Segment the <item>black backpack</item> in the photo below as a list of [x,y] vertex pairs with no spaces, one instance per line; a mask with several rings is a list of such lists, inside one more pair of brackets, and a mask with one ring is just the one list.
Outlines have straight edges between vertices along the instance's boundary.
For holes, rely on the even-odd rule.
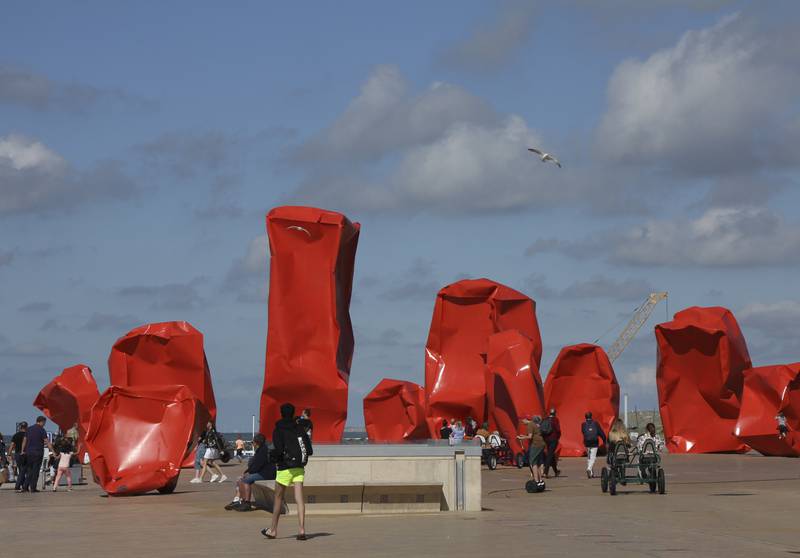
[[552,421],[550,417],[546,417],[540,424],[540,431],[542,435],[548,435],[553,432],[553,428]]
[[584,439],[584,444],[596,444],[598,441],[598,433],[597,424],[593,419],[584,423],[582,427],[582,431]]
[[305,467],[309,458],[313,453],[311,441],[304,429],[296,425],[293,433],[286,431],[284,442],[284,450],[282,458],[283,465],[289,468]]

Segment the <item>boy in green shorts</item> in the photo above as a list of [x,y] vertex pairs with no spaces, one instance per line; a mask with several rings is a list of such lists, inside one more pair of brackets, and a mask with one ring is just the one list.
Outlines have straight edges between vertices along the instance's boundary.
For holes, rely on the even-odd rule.
[[299,426],[294,415],[295,409],[291,403],[285,403],[280,407],[281,417],[276,423],[272,438],[274,448],[271,453],[271,457],[276,464],[277,471],[271,528],[262,529],[261,533],[270,540],[276,538],[281,509],[287,487],[294,485],[295,500],[298,510],[299,532],[296,540],[306,540],[304,525],[305,512],[303,490],[304,468],[309,458],[313,453],[311,442],[304,429]]

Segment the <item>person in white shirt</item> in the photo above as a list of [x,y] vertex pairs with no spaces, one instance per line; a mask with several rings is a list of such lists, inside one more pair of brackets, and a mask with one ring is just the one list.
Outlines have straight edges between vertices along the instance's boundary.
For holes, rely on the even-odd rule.
[[653,441],[656,451],[661,452],[664,448],[664,442],[656,433],[655,425],[651,422],[646,425],[644,433],[637,438],[637,447],[640,452],[644,447],[645,442],[649,440]]

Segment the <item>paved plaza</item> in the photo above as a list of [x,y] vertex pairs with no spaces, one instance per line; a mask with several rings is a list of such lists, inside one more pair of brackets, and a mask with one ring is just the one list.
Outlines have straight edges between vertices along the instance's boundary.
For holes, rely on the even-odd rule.
[[[589,481],[583,472],[583,459],[563,459],[564,477],[548,480],[548,492],[531,495],[522,490],[527,471],[507,468],[483,472],[483,512],[395,516],[310,516],[307,522],[308,542],[295,541],[296,518],[282,518],[278,540],[266,540],[258,533],[271,517],[263,511],[244,513],[222,510],[232,491],[232,483],[190,485],[191,471],[184,472],[176,494],[109,498],[94,484],[78,487],[71,493],[15,494],[9,484],[0,489],[3,528],[2,556],[15,556],[21,553],[64,557],[112,556],[116,557],[279,556],[345,556],[349,557],[416,556],[533,556],[630,557],[723,556],[727,558],[800,555],[798,524],[800,513],[800,460],[746,455],[665,456],[664,465],[667,472],[667,495],[650,494],[642,485],[622,487],[617,496],[602,495],[597,479]],[[233,478],[241,466],[228,465],[226,474]]]

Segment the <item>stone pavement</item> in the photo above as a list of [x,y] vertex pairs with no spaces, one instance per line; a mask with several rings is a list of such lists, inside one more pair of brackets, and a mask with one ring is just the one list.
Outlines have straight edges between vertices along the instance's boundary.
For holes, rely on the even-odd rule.
[[[4,535],[0,545],[2,556],[51,554],[60,558],[102,556],[126,557],[269,556],[413,557],[418,556],[547,556],[626,557],[723,556],[727,558],[799,555],[798,518],[800,514],[800,460],[743,455],[703,455],[695,456],[665,456],[664,465],[667,472],[667,495],[653,495],[640,485],[622,487],[617,497],[601,494],[598,480],[588,480],[583,472],[584,459],[563,459],[564,477],[548,480],[548,492],[528,495],[523,489],[527,471],[507,468],[483,472],[483,511],[479,513],[446,513],[426,515],[308,517],[309,541],[295,541],[296,519],[282,517],[277,540],[265,540],[258,532],[272,517],[264,512],[224,512],[233,484],[188,484],[191,472],[184,472],[176,494],[107,498],[95,484],[76,488],[72,493],[15,494],[9,484],[0,488],[0,512]],[[227,476],[234,477],[239,465],[226,467]]]

